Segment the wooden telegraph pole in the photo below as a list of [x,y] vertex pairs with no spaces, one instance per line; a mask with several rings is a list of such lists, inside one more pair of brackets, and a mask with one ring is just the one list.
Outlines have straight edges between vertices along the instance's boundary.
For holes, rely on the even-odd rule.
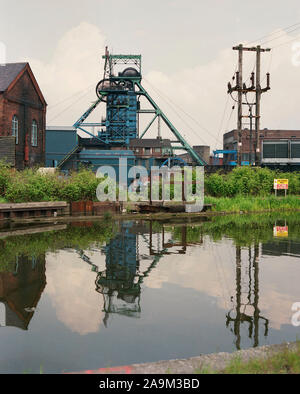
[[[261,52],[270,52],[269,48],[264,49],[259,46],[253,47],[245,47],[241,44],[232,48],[238,51],[238,70],[236,73],[236,86],[232,86],[228,82],[228,93],[232,95],[235,90],[238,94],[237,100],[233,99],[238,102],[238,108],[237,131],[238,135],[237,144],[238,142],[237,151],[237,164],[241,165],[242,138],[243,122],[243,118],[251,118],[250,121],[252,125],[252,116],[255,117],[255,136],[254,140],[255,156],[255,165],[259,165],[260,161],[260,107],[261,94],[269,90],[270,88],[270,74],[267,72],[267,85],[265,88],[261,88],[260,82],[261,78]],[[256,52],[256,72],[255,85],[254,82],[254,74],[253,72],[250,79],[252,83],[248,88],[245,83],[243,83],[243,51],[249,51]],[[255,116],[252,115],[252,107],[249,115],[243,115],[243,105],[247,105],[250,109],[250,106],[254,105],[256,109]],[[249,103],[247,97],[247,93],[255,93],[255,102]],[[250,144],[250,163],[252,163],[251,154],[253,150],[252,141],[252,136],[250,136],[251,141]],[[246,102],[243,101],[243,95],[245,96]]]

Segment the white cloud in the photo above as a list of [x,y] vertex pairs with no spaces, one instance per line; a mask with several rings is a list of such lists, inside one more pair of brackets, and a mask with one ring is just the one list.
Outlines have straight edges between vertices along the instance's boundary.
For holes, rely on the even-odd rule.
[[103,317],[102,309],[103,307],[103,296],[95,290],[95,285],[96,273],[92,271],[90,267],[73,252],[60,251],[57,253],[51,253],[47,254],[46,262],[47,270],[47,285],[44,293],[49,295],[56,312],[57,318],[67,327],[72,331],[83,335],[98,332],[101,326]]
[[[185,54],[187,67],[173,73],[171,63],[169,74],[156,70],[151,70],[145,77],[143,83],[153,97],[176,127],[187,139],[190,144],[208,144],[212,148],[221,147],[223,133],[236,126],[236,109],[229,120],[233,103],[231,99],[227,100],[227,83],[233,76],[237,60],[237,51],[228,48],[217,52],[214,60],[189,68],[188,54]],[[96,98],[94,88],[103,75],[103,65],[101,57],[105,46],[106,38],[97,26],[83,21],[64,35],[58,43],[50,62],[46,64],[36,59],[29,59],[30,63],[42,90],[49,105],[47,119],[48,123],[54,125],[72,125]],[[264,94],[262,100],[262,116],[261,127],[275,128],[298,129],[300,118],[298,111],[298,104],[300,100],[300,93],[298,86],[300,71],[300,66],[296,66],[292,59],[296,56],[292,49],[293,43],[277,47],[269,53],[262,54],[262,80],[267,71],[271,71],[271,91]],[[245,53],[244,72],[245,79],[249,77],[255,63],[255,53]],[[294,37],[281,30],[277,30],[273,37],[280,37],[270,42],[270,46],[276,46],[289,41]],[[100,120],[100,113],[104,115],[105,107],[101,106],[96,119]],[[69,96],[73,97],[60,105],[52,106]],[[221,122],[226,101],[228,106],[221,126]],[[90,85],[90,91],[83,98],[83,94]],[[157,94],[152,86],[158,88],[161,93]],[[81,95],[75,93],[83,91]],[[148,135],[154,134],[153,130]],[[171,106],[168,97],[172,101]]]
[[[78,26],[74,27],[63,36],[56,47],[49,63],[44,63],[36,59],[28,59],[36,78],[48,104],[47,117],[47,123],[54,125],[66,125],[70,126],[80,117],[90,104],[91,102],[96,100],[95,89],[96,84],[103,77],[103,70],[102,55],[104,50],[106,37],[102,33],[98,27],[86,22],[81,22]],[[59,105],[55,105],[68,97],[72,97]],[[61,116],[56,116],[62,112]],[[85,92],[89,93],[84,96]]]
[[[190,143],[197,144],[206,143],[216,148],[216,137],[222,144],[222,133],[236,127],[236,109],[228,122],[233,102],[230,98],[221,129],[220,126],[225,104],[227,100],[227,83],[232,79],[237,61],[237,52],[229,48],[217,53],[215,59],[205,64],[180,70],[174,73],[167,74],[157,71],[148,72],[146,79],[179,106],[182,110],[177,109],[178,114],[185,119],[185,122],[178,118],[174,110],[170,112],[179,129],[185,133]],[[279,29],[273,37],[279,38],[269,43],[276,48],[270,52],[262,54],[262,68],[261,72],[262,88],[266,85],[265,76],[266,72],[271,72],[271,90],[263,95],[261,109],[262,113],[261,128],[299,129],[300,117],[298,106],[300,99],[300,92],[298,88],[300,77],[300,68],[293,60],[297,55],[292,49],[292,43],[282,46],[294,37]],[[244,80],[249,77],[255,63],[255,52],[244,53]],[[163,99],[163,95],[157,96],[153,90],[154,95],[163,108],[170,109]],[[184,112],[192,116],[199,124],[184,114]]]

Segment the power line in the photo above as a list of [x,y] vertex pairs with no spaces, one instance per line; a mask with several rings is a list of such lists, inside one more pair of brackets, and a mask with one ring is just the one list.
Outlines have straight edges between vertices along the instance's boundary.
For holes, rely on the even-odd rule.
[[[274,33],[270,33],[263,36],[253,41],[248,42],[248,44],[250,44],[260,41],[265,38],[269,36],[271,36],[277,32],[272,32]],[[298,22],[294,24],[283,28],[280,30],[287,30],[295,26],[300,25],[300,22]],[[278,33],[280,33],[279,31]]]
[[89,90],[95,85],[94,83],[88,86],[88,87],[76,92],[60,101],[55,103],[56,104],[49,105],[47,109],[49,110],[49,109],[51,110],[59,105],[63,104],[65,102],[87,90]]
[[295,37],[292,39],[284,43],[277,45],[271,48],[274,49],[290,43],[291,42],[292,42],[300,38],[298,35],[297,37]]
[[225,116],[225,115],[229,101],[229,95],[227,95],[227,100],[226,100],[224,109],[220,125],[217,137],[216,138],[216,143],[221,141],[217,141],[219,140],[219,136],[222,129],[223,124]]
[[[173,105],[169,102],[167,100],[167,99],[162,97],[162,99],[176,114],[189,129],[194,133],[197,138],[200,138],[203,143],[206,144],[206,140],[205,142],[200,135],[186,122],[186,120],[181,117],[178,113],[178,111],[174,108],[175,104]],[[154,87],[151,83],[144,78],[144,79],[153,89],[158,95],[159,97],[159,94],[158,89]],[[169,98],[168,100],[171,101]]]
[[[260,44],[263,45],[270,42],[280,38],[286,35],[287,34],[283,34],[279,35],[279,36],[263,42]],[[300,27],[300,26],[288,32],[284,32],[288,34],[289,34],[293,32],[294,31],[298,30]]]
[[86,92],[75,101],[73,102],[63,110],[56,115],[48,121],[51,122],[65,112],[74,105],[87,95],[90,92],[88,91]]
[[215,136],[205,127],[201,124],[200,123],[199,121],[189,114],[184,110],[177,104],[170,99],[166,94],[162,93],[159,89],[154,87],[148,80],[144,78],[144,79],[152,88],[158,92],[167,99],[176,107],[180,110],[187,116],[190,118],[196,123],[213,138],[215,139]]

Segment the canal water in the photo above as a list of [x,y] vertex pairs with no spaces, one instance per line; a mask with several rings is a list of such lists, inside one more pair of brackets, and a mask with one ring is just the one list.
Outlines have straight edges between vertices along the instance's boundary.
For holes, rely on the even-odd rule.
[[201,220],[153,221],[139,220],[59,223],[0,229],[0,373],[52,373],[73,372],[162,360],[191,357],[214,352],[231,352],[235,350],[296,340],[300,335],[300,326],[292,325],[292,305],[300,300],[300,214],[281,214],[273,215],[247,215],[214,217]]

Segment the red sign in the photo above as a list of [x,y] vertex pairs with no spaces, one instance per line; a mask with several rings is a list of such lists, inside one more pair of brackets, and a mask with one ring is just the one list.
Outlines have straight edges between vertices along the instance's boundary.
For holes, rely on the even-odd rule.
[[288,190],[288,179],[274,179],[274,189],[277,190]]

